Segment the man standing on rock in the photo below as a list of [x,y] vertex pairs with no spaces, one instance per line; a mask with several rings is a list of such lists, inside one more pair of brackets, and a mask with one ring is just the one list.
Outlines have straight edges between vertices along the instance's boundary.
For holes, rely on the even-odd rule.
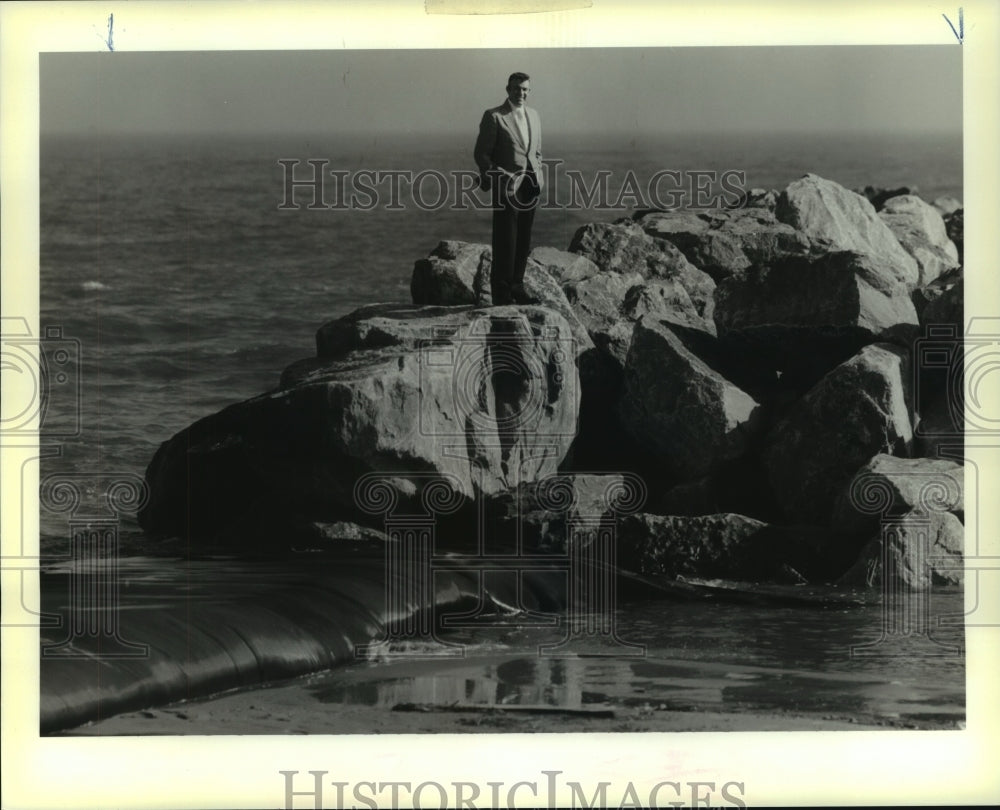
[[537,202],[543,186],[540,119],[537,112],[525,104],[530,88],[529,75],[517,72],[510,75],[506,88],[507,99],[502,105],[484,111],[474,151],[475,161],[480,171],[480,188],[492,191],[493,218],[492,223],[492,253],[491,291],[494,305],[530,302],[523,288],[524,273],[530,248],[531,232]]

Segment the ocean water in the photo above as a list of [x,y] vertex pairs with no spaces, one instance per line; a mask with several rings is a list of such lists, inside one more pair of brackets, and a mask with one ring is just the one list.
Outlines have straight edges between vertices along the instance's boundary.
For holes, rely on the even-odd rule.
[[[71,363],[69,382],[54,388],[47,404],[44,438],[60,443],[60,454],[41,460],[41,479],[73,477],[84,493],[80,513],[100,514],[106,489],[118,479],[141,476],[159,444],[198,418],[273,387],[285,365],[314,353],[314,333],[324,323],[372,301],[408,301],[412,265],[444,238],[489,243],[490,215],[486,210],[422,210],[408,203],[402,210],[282,210],[285,159],[329,161],[328,169],[470,170],[473,133],[467,138],[332,138],[328,136],[283,135],[222,138],[43,138],[41,157],[41,326],[56,328],[78,362]],[[715,132],[614,142],[598,138],[549,136],[547,158],[563,160],[556,182],[565,201],[567,168],[588,177],[609,170],[612,197],[630,170],[643,183],[658,170],[744,171],[746,187],[780,188],[809,171],[851,187],[916,185],[926,200],[948,193],[961,199],[962,156],[959,138],[871,135],[745,135]],[[717,606],[623,608],[621,624],[627,637],[647,639],[653,655],[726,660],[737,645],[739,659],[777,667],[851,671],[844,644],[870,638],[879,620],[878,608],[861,609],[838,625],[837,644],[829,644],[829,613],[736,606],[741,622],[733,626]],[[916,691],[899,699],[942,700],[956,717],[964,713],[963,659],[927,662],[896,660],[887,668],[867,663],[862,670],[880,684],[890,678]],[[533,243],[565,249],[579,225],[628,215],[629,210],[542,210],[537,216]],[[58,557],[69,551],[67,514],[41,499],[42,553]],[[131,513],[119,524],[123,554],[151,552]],[[772,691],[753,700],[788,705],[780,674]],[[687,630],[680,636],[662,632],[680,608]],[[948,610],[959,610],[960,595],[951,595]],[[841,699],[840,708],[849,709],[854,696]]]

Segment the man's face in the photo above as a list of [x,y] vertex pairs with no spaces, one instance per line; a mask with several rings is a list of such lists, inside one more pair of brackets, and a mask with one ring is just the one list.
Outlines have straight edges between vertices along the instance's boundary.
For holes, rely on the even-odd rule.
[[508,99],[513,106],[523,106],[527,98],[530,91],[530,80],[525,80],[519,83],[512,83],[507,86]]

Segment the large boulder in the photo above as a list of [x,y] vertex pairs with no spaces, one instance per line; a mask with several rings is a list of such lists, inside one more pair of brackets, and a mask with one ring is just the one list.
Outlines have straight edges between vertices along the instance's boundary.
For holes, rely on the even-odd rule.
[[913,511],[945,511],[953,513],[961,520],[964,515],[964,475],[962,465],[946,458],[902,458],[880,453],[859,469],[841,494],[833,511],[833,523],[845,533],[869,537],[877,531],[880,524],[885,518]]
[[824,523],[830,519],[835,500],[860,467],[877,454],[909,455],[913,438],[909,386],[910,376],[908,354],[896,346],[885,344],[872,344],[828,373],[773,427],[766,438],[762,458],[775,497],[787,518],[795,521]]
[[643,318],[636,324],[624,371],[623,393],[618,406],[618,413],[625,430],[672,474],[689,479],[706,473],[721,461],[736,458],[745,452],[756,425],[754,416],[758,406],[752,398],[691,352],[669,325],[656,319]]
[[887,224],[902,246],[916,261],[919,272],[919,285],[926,285],[943,273],[959,265],[958,250],[948,237],[944,220],[938,211],[915,195],[901,195],[890,198],[879,213],[879,217]]
[[750,363],[761,364],[786,374],[803,377],[809,384],[869,342],[892,340],[908,346],[916,335],[918,318],[906,287],[873,256],[844,251],[813,257],[789,257],[768,265],[757,266],[721,282],[717,289],[714,317],[718,333],[730,350]]
[[[963,581],[963,561],[964,527],[954,515],[946,512],[934,512],[926,513],[915,510],[886,522],[883,531],[865,546],[856,562],[837,582],[842,586],[869,588],[881,587],[894,594],[902,590],[927,591],[934,586],[961,585]],[[908,616],[903,618],[912,621],[919,617]],[[887,574],[890,582],[883,582]]]
[[739,274],[752,266],[771,262],[784,256],[809,254],[810,241],[789,225],[778,221],[772,211],[765,207],[747,207],[695,213],[688,211],[654,212],[645,215],[637,221],[648,235],[670,241],[680,249],[692,264],[710,275],[717,283],[728,277]]
[[578,281],[598,274],[601,270],[590,259],[580,254],[561,250],[547,246],[540,246],[533,249],[528,258],[547,271],[560,285],[574,281]]
[[[322,328],[317,335],[318,356],[287,368],[279,388],[200,420],[160,446],[146,472],[151,497],[138,519],[149,534],[210,537],[238,526],[250,531],[295,520],[375,519],[378,503],[354,491],[361,477],[370,472],[382,476],[382,496],[455,509],[477,495],[499,492],[524,482],[554,474],[576,434],[580,395],[569,324],[551,309],[531,306],[483,309],[376,304]],[[426,487],[434,485],[433,496],[424,497]]]
[[890,229],[879,217],[871,203],[860,195],[814,174],[809,174],[790,184],[781,194],[775,213],[778,220],[788,224],[805,235],[816,249],[827,251],[850,251],[871,256],[881,267],[911,288],[919,284],[919,271],[915,260],[902,247]]
[[620,222],[587,224],[578,229],[570,244],[570,251],[585,256],[595,263],[602,273],[638,274],[645,280],[654,279],[675,280],[684,286],[700,317],[710,318],[714,302],[715,283],[709,275],[692,265],[678,248],[668,241],[651,237],[635,222],[625,220]]

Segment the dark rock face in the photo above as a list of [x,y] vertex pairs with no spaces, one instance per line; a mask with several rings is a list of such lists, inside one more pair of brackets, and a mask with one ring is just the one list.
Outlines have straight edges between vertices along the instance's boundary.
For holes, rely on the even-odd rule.
[[862,465],[879,453],[904,456],[909,454],[913,439],[909,393],[909,362],[905,350],[886,344],[872,344],[830,372],[793,407],[768,435],[762,456],[774,494],[786,516],[793,521],[825,523],[829,520],[835,499]]
[[623,395],[619,404],[619,415],[626,430],[638,442],[642,443],[671,471],[686,478],[693,478],[705,473],[720,461],[737,457],[745,451],[754,426],[754,415],[758,406],[754,400],[693,354],[667,324],[644,318],[636,325],[624,372]]
[[146,472],[152,498],[138,517],[147,533],[211,536],[234,524],[250,528],[270,514],[325,520],[360,516],[374,508],[354,491],[360,477],[369,472],[384,473],[387,498],[418,499],[431,481],[443,481],[456,508],[479,492],[489,494],[555,472],[576,434],[580,392],[569,326],[558,314],[540,307],[428,308],[404,305],[375,305],[321,328],[317,338],[320,356],[287,369],[280,389],[230,407],[198,422],[161,446]]
[[958,208],[958,209],[944,216],[947,236],[955,245],[958,252],[958,259],[960,263],[964,263],[964,208]]
[[868,185],[861,189],[856,189],[855,193],[864,196],[872,205],[876,211],[881,211],[887,202],[897,196],[910,195],[915,195],[918,189],[909,187],[900,187],[893,189],[879,188]]

